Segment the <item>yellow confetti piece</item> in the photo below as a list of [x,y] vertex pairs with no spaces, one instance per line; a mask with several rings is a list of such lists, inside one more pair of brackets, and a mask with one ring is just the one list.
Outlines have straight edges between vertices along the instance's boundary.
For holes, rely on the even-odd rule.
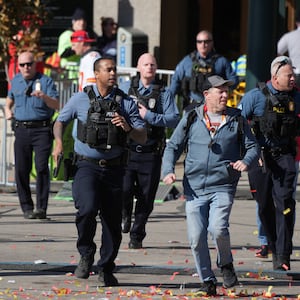
[[274,296],[275,295],[271,293],[271,291],[273,287],[274,286],[269,286],[267,292],[264,293],[264,296],[270,298]]
[[291,212],[291,210],[292,209],[288,208],[284,210],[283,213],[285,215]]
[[257,236],[258,234],[258,230],[254,230],[253,233],[253,235]]

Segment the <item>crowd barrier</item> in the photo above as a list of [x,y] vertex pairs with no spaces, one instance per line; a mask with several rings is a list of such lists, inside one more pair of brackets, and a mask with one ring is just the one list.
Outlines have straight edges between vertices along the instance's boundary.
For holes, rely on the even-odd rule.
[[[5,119],[4,114],[4,110],[5,100],[3,97],[0,101],[0,146],[1,150],[0,173],[0,185],[15,185],[14,176],[14,153],[13,149],[14,139],[14,135],[11,129],[10,122]],[[60,80],[55,80],[56,85],[59,93],[60,105],[60,109],[64,106],[70,97],[77,91],[78,87],[74,80],[70,79],[64,79]],[[129,79],[137,74],[137,69],[128,67],[117,67],[118,79],[118,84]],[[233,92],[230,96],[228,103],[231,106],[236,107],[238,103],[244,92],[245,87],[242,85]],[[168,70],[158,69],[157,71],[158,77],[166,82],[167,86],[170,85],[172,75],[174,74],[174,70]],[[49,162],[50,169],[53,168],[53,164]],[[178,97],[176,100],[179,108]]]
[[[14,170],[15,166],[14,161],[14,153],[13,149],[14,145],[14,135],[11,129],[11,122],[6,120],[4,114],[5,98],[0,98],[0,147],[1,151],[0,166],[0,185],[4,185],[9,186],[15,185],[14,174]],[[59,95],[60,103],[60,109],[64,106],[70,97],[77,91],[78,87],[74,80],[68,79],[64,79],[60,80],[54,80],[56,84]],[[123,81],[128,80],[138,72],[135,68],[118,67],[118,83],[121,83]],[[161,79],[165,79],[168,85],[170,83],[170,79],[174,71],[164,70],[157,70],[157,73]],[[49,166],[52,172],[53,164],[49,162]]]

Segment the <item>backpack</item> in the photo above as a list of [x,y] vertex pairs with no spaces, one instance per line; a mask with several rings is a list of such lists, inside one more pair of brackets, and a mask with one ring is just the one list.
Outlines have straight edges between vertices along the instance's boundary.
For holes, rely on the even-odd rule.
[[[194,123],[197,117],[197,115],[196,108],[200,106],[202,104],[198,104],[194,109],[188,112],[186,113],[188,113],[186,126],[184,127],[185,133],[185,140],[184,145],[185,143],[184,149],[186,154],[188,150],[187,144],[187,141],[188,133],[192,124]],[[243,118],[241,114],[240,114],[236,116],[238,124],[238,140],[240,143],[240,153],[241,157],[244,155],[245,151],[244,145],[242,143],[242,138],[244,134],[244,122]]]

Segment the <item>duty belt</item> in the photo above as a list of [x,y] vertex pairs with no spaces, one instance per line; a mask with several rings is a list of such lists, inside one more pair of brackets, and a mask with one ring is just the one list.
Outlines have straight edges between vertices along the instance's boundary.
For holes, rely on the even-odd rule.
[[278,147],[270,148],[269,151],[273,158],[274,157],[278,157],[278,156],[290,153],[292,153],[291,148],[290,150],[288,146],[280,146],[282,147]]
[[48,120],[43,120],[25,121],[20,121],[16,120],[15,123],[15,127],[30,128],[48,127],[49,127],[51,122],[48,118]]
[[83,160],[92,163],[101,167],[119,166],[123,163],[121,156],[111,159],[107,160],[103,159],[95,159],[80,155],[77,154],[76,157],[78,161],[82,161]]
[[141,153],[147,153],[156,152],[158,151],[158,147],[157,144],[151,145],[141,145],[137,144],[139,145],[130,145],[130,150],[134,152]]

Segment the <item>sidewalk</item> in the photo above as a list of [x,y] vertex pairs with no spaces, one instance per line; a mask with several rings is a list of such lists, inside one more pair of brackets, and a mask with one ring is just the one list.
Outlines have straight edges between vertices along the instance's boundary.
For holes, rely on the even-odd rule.
[[[52,192],[48,212],[49,220],[25,220],[19,207],[17,195],[5,188],[0,195],[0,241],[1,245],[0,270],[0,299],[160,299],[201,299],[194,294],[199,279],[195,275],[194,261],[187,240],[184,206],[184,201],[180,199],[157,203],[147,225],[147,236],[143,243],[144,248],[140,250],[128,249],[129,234],[124,234],[117,261],[116,275],[121,286],[112,288],[97,288],[97,274],[92,274],[88,280],[78,280],[72,275],[79,260],[76,245],[77,234],[74,219],[75,210],[72,201],[54,200],[58,188],[57,184],[52,186]],[[272,258],[264,259],[256,258],[254,254],[258,246],[255,207],[255,201],[251,200],[247,182],[245,174],[241,179],[231,217],[230,231],[234,263],[240,283],[235,289],[236,298],[265,299],[268,295],[283,299],[300,299],[300,223],[297,217],[294,237],[294,251],[291,263],[292,270],[287,272],[272,271]],[[218,294],[224,299],[234,298],[233,291],[221,289],[222,281],[219,270],[215,269],[218,280]],[[210,240],[212,262],[215,267],[216,253]],[[97,231],[96,244],[100,246],[100,223]],[[181,190],[181,181],[175,185]],[[99,257],[98,252],[95,257],[95,262]],[[299,204],[296,212],[300,211]]]

